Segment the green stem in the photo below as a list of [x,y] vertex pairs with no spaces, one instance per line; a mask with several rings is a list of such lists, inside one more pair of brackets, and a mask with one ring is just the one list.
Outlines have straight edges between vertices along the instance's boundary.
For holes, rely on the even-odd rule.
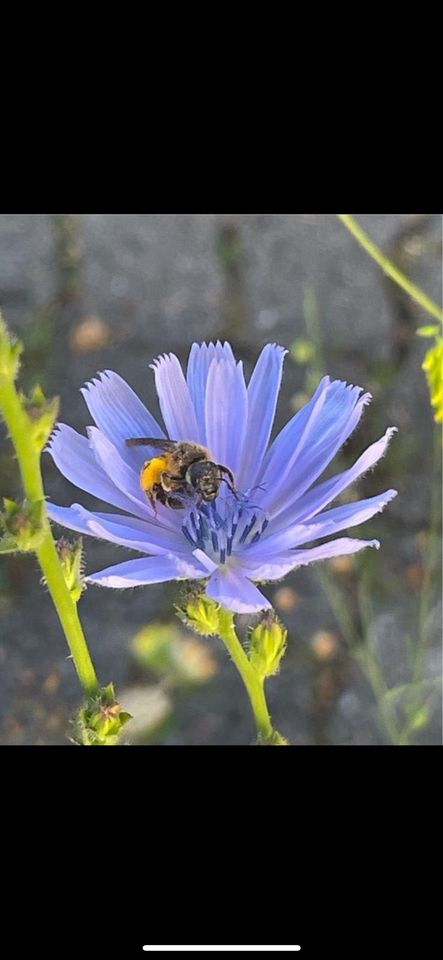
[[360,244],[390,278],[402,288],[432,316],[443,323],[443,313],[438,304],[434,301],[402,273],[389,258],[385,256],[377,246],[368,236],[352,215],[338,215],[338,217]]
[[253,711],[260,742],[264,744],[283,743],[283,738],[273,729],[264,691],[264,680],[260,677],[252,666],[236,633],[232,615],[228,610],[220,611],[219,624],[219,634],[239,672],[247,691]]
[[69,593],[58,557],[45,506],[45,496],[40,466],[40,457],[30,436],[30,421],[23,408],[13,383],[5,382],[0,387],[0,408],[16,452],[26,499],[31,502],[41,502],[43,506],[43,539],[36,551],[37,557],[67,640],[81,684],[88,696],[95,694],[100,688],[78,615],[77,608]]

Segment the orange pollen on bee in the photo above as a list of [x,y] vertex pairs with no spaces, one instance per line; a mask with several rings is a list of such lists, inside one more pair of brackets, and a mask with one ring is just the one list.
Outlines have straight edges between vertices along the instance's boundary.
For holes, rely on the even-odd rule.
[[145,463],[142,468],[140,478],[141,486],[143,490],[148,491],[152,489],[154,485],[160,483],[161,475],[167,468],[168,464],[168,461],[166,457],[156,457]]

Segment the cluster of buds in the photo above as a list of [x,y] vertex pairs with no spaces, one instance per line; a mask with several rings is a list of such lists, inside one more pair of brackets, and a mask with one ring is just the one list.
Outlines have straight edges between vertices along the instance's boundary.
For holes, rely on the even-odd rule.
[[[250,631],[248,647],[248,658],[256,673],[262,680],[277,673],[279,669],[280,662],[286,649],[287,631],[279,620],[273,609],[265,612],[256,626]],[[181,605],[176,608],[178,616],[189,628],[204,636],[223,635],[229,627],[233,627],[233,614],[198,589],[187,595]]]
[[96,695],[90,698],[86,704],[79,712],[73,722],[74,728],[74,734],[70,741],[78,745],[89,746],[113,746],[118,745],[123,726],[131,719],[131,714],[124,712],[116,699],[113,684],[111,683],[100,689]]

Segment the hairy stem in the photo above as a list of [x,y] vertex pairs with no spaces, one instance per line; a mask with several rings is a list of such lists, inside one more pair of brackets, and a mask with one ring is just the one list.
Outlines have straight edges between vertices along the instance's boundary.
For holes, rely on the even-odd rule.
[[99,685],[75,604],[70,595],[59,560],[45,507],[45,498],[40,465],[40,458],[30,434],[30,421],[23,408],[13,383],[5,382],[0,387],[0,409],[16,452],[26,499],[31,502],[41,502],[43,511],[42,516],[43,538],[36,550],[36,555],[45,578],[47,586],[61,623],[72,656],[79,679],[85,692],[89,696],[94,694],[99,690]]
[[273,728],[264,692],[264,681],[257,673],[251,664],[240,642],[236,633],[232,614],[228,611],[220,612],[219,634],[240,674],[248,694],[253,712],[260,743],[265,744],[285,744],[284,738]]
[[411,296],[427,313],[443,323],[443,311],[430,297],[403,274],[369,237],[352,215],[338,215],[338,217],[365,250],[387,275]]

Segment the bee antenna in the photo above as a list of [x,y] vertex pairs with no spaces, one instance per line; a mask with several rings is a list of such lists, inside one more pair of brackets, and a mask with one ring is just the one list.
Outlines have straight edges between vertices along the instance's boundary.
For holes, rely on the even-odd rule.
[[239,496],[237,492],[232,485],[229,480],[224,477],[220,477],[221,482],[225,482],[231,492],[234,496],[236,500],[239,500]]

